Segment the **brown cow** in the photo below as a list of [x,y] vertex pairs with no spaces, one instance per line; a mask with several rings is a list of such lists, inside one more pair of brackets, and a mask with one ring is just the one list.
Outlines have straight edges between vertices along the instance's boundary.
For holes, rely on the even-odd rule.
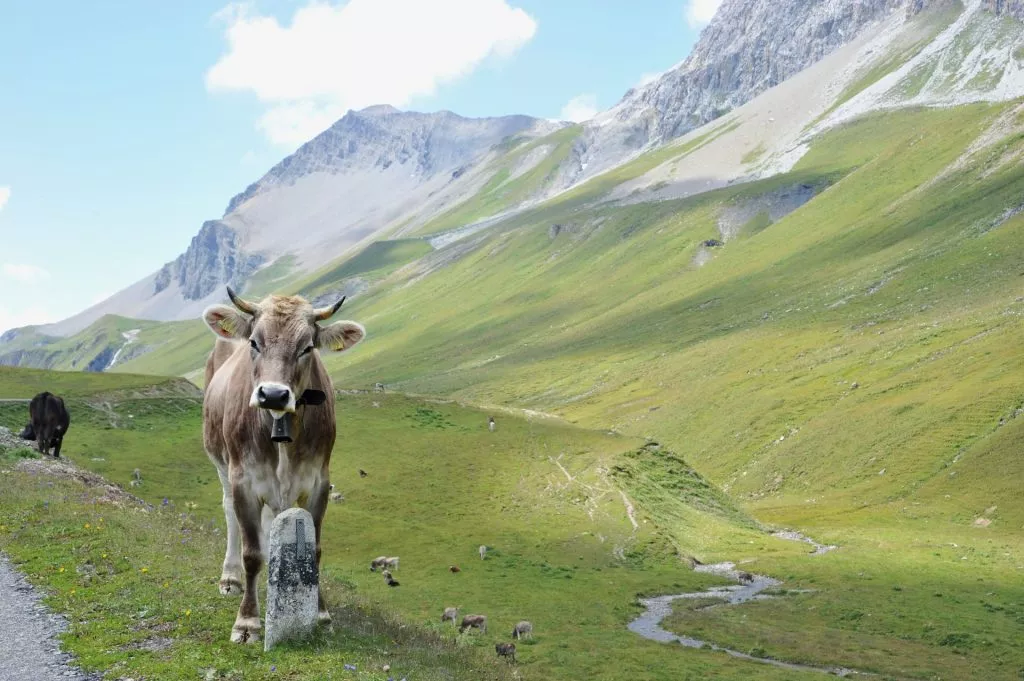
[[487,618],[483,615],[467,615],[463,617],[459,630],[460,634],[469,628],[475,628],[480,630],[486,634],[487,628]]
[[[256,304],[241,299],[228,287],[228,294],[234,306],[214,305],[204,310],[203,319],[218,338],[207,363],[204,403],[204,446],[220,475],[227,528],[227,546],[220,583],[221,594],[243,593],[242,576],[244,568],[244,593],[231,634],[232,642],[258,642],[261,628],[256,581],[265,559],[268,531],[275,515],[297,504],[309,511],[314,518],[317,564],[321,556],[321,528],[330,489],[329,462],[336,435],[333,385],[319,357],[319,350],[344,351],[362,341],[366,330],[355,322],[341,321],[321,327],[345,301],[317,310],[301,297],[270,296]],[[319,600],[320,621],[331,621],[321,593]]]
[[500,642],[495,644],[495,649],[498,656],[506,658],[506,661],[511,664],[516,663],[515,653],[516,651],[516,646],[512,643],[502,643]]

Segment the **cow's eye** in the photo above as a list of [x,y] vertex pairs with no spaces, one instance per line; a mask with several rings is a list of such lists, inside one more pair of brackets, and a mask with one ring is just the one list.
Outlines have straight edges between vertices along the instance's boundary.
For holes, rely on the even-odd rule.
[[259,348],[257,343],[254,339],[250,339],[250,346],[254,351],[259,352]]
[[300,356],[305,356],[311,353],[314,348],[314,346],[310,345],[305,348],[300,352]]

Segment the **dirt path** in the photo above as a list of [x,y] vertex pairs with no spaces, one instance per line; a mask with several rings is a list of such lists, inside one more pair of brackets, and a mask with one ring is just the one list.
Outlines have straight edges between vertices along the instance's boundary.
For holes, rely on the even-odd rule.
[[53,681],[59,679],[74,681],[97,681],[103,677],[98,674],[86,674],[69,665],[70,656],[61,652],[55,636],[67,626],[64,618],[51,613],[41,604],[39,595],[10,564],[6,556],[0,553],[0,633],[0,681]]

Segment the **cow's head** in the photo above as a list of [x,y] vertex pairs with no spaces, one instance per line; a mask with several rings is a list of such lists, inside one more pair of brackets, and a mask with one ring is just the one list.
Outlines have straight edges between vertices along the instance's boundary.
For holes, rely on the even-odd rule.
[[307,300],[297,296],[269,296],[257,304],[240,299],[228,286],[228,294],[234,306],[212,305],[204,311],[204,320],[217,337],[244,340],[249,344],[252,361],[254,386],[250,399],[250,407],[269,410],[276,419],[293,412],[309,385],[311,363],[318,350],[344,351],[359,343],[365,336],[364,326],[352,321],[339,321],[322,327],[319,323],[332,317],[344,301],[344,297],[333,305],[315,310]]

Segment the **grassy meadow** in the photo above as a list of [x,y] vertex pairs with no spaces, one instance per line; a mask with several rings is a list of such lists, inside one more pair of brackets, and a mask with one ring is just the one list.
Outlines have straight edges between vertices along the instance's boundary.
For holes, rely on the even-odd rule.
[[[4,476],[0,543],[74,620],[66,644],[92,668],[117,667],[147,678],[192,678],[219,659],[248,678],[346,678],[340,664],[355,659],[362,675],[388,655],[424,678],[505,678],[492,648],[520,618],[533,621],[537,638],[520,646],[518,675],[532,679],[791,679],[821,676],[648,641],[625,631],[640,596],[693,591],[722,580],[691,571],[687,560],[724,561],[782,580],[777,597],[732,607],[677,608],[667,628],[758,656],[859,670],[886,679],[1020,679],[1024,674],[1024,457],[1024,392],[1020,380],[1024,307],[1024,120],[1018,103],[877,113],[823,134],[789,173],[681,200],[630,204],[599,203],[607,189],[664,162],[681,162],[700,140],[649,155],[482,233],[444,264],[413,241],[386,242],[291,286],[327,290],[346,277],[367,275],[375,284],[343,309],[370,332],[359,348],[327,359],[338,386],[365,388],[379,381],[405,394],[345,394],[338,403],[340,430],[331,476],[346,500],[329,508],[323,577],[342,626],[315,643],[267,656],[225,643],[236,603],[216,595],[222,536],[218,484],[200,445],[200,408],[195,396],[145,388],[145,377],[0,372],[0,397],[23,397],[54,384],[73,398],[73,423],[65,451],[75,462],[124,486],[139,467],[149,513],[100,506],[78,485],[16,471]],[[211,343],[200,322],[183,322],[160,340],[163,345],[118,367],[123,372],[193,374]],[[436,232],[517,198],[512,180],[487,185],[475,203],[424,230]],[[490,633],[458,638],[438,621],[443,606],[489,615]],[[400,589],[389,589],[366,568],[371,557],[401,555]],[[767,530],[793,528],[839,549],[812,557],[809,545],[773,538]],[[774,220],[766,207],[796,189],[813,195],[803,206]],[[99,577],[85,579],[76,568],[114,550],[124,557]],[[176,642],[162,651],[123,648],[154,636],[151,625],[168,628]],[[25,405],[0,402],[0,424],[20,429]],[[711,250],[701,243],[723,237],[730,214],[757,214]],[[98,539],[94,517],[120,528]],[[497,433],[485,430],[488,412],[499,420]],[[483,562],[475,552],[480,543],[494,548]]]

